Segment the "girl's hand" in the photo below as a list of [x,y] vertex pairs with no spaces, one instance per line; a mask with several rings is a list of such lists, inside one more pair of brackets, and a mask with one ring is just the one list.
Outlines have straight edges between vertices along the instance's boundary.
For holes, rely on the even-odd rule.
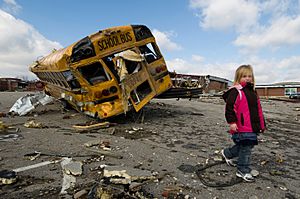
[[230,132],[237,132],[238,129],[236,123],[232,123],[231,125],[230,123]]

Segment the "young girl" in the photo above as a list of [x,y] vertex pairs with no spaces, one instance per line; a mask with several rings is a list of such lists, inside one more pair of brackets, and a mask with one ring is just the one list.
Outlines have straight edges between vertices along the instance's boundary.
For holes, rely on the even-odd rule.
[[234,85],[228,91],[223,94],[223,98],[226,102],[225,117],[230,126],[230,131],[234,145],[221,151],[223,157],[228,165],[235,166],[232,160],[233,158],[238,157],[237,164],[237,171],[236,176],[241,178],[248,182],[255,181],[251,174],[250,163],[251,151],[254,146],[258,144],[257,138],[257,134],[262,133],[265,129],[265,124],[262,110],[259,98],[254,87],[255,80],[254,82],[253,70],[250,65],[242,65],[237,68],[235,74]]

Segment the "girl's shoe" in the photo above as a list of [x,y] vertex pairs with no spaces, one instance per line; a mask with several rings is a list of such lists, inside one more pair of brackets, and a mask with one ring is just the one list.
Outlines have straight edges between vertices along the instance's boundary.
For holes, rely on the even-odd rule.
[[228,165],[234,167],[236,167],[236,163],[233,163],[235,162],[231,159],[228,159],[225,155],[224,150],[225,149],[221,150],[221,153],[227,164]]
[[242,172],[238,170],[236,174],[236,176],[241,178],[247,182],[254,182],[255,180],[253,176],[249,173],[242,173]]

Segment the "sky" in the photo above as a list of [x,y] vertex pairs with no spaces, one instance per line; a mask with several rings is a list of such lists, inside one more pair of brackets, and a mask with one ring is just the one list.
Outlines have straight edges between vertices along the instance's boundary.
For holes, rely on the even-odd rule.
[[178,73],[201,75],[211,75],[227,79],[232,81],[237,67],[243,64],[249,64],[253,66],[256,83],[261,84],[295,81],[300,82],[300,0],[150,0],[116,0],[112,1],[94,0],[0,0],[0,77],[16,77],[26,79],[33,79],[37,77],[29,71],[29,65],[39,58],[48,55],[53,50],[65,47],[93,33],[106,28],[132,24],[136,25],[141,24],[148,26],[154,35],[167,64],[169,70]]

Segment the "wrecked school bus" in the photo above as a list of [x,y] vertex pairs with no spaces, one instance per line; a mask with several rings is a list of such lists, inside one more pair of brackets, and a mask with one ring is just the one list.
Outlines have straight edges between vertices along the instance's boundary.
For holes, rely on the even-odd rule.
[[137,112],[151,100],[151,99],[169,89],[172,85],[165,61],[151,32],[145,25],[130,25],[126,26],[114,27],[99,31],[84,38],[65,48],[53,52],[47,56],[36,61],[29,69],[45,84],[45,92],[50,95],[61,100],[66,105],[70,105],[77,110],[93,117],[102,119],[124,113],[133,107]]

